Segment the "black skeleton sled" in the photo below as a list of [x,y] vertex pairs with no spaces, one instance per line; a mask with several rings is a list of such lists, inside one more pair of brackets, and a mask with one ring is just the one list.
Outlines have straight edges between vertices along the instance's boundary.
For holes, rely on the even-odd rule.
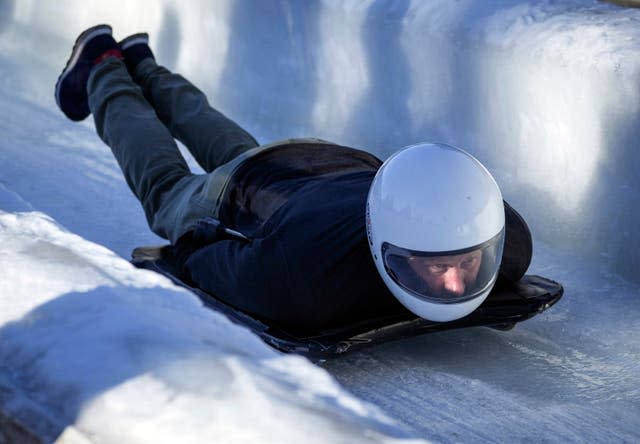
[[517,324],[542,312],[557,302],[563,294],[563,288],[559,283],[543,277],[528,274],[515,283],[499,279],[487,299],[473,312],[467,316],[458,320],[447,322],[433,322],[418,317],[409,312],[374,318],[361,322],[325,331],[294,331],[257,318],[231,307],[207,292],[189,285],[179,278],[180,274],[173,263],[172,247],[168,245],[163,247],[137,247],[132,254],[132,262],[136,267],[157,272],[167,277],[176,284],[189,290],[198,296],[207,307],[222,313],[235,323],[248,327],[266,343],[274,348],[283,352],[303,355],[315,361],[320,361],[336,357],[369,346],[386,342],[445,330],[481,326],[485,326],[500,330],[509,330]]

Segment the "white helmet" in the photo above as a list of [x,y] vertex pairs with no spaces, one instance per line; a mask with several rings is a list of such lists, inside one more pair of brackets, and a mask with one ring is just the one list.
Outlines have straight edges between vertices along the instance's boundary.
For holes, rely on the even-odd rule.
[[368,241],[377,268],[388,288],[403,305],[418,316],[437,322],[454,320],[468,315],[484,301],[495,283],[501,261],[505,229],[504,208],[500,189],[491,175],[479,161],[463,150],[441,143],[423,143],[404,148],[385,161],[374,178],[368,195],[366,220]]

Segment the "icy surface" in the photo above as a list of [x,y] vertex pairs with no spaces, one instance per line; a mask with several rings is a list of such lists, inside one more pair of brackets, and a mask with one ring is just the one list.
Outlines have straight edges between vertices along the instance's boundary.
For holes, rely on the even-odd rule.
[[[41,436],[52,441],[70,426],[95,442],[409,442],[413,437],[440,442],[636,442],[640,440],[640,182],[640,12],[593,1],[344,1],[173,1],[107,2],[0,1],[0,408],[27,423]],[[383,158],[400,146],[422,140],[441,140],[471,150],[493,171],[507,199],[530,221],[537,243],[531,271],[563,282],[566,297],[554,308],[506,333],[482,328],[436,334],[381,346],[316,367],[302,358],[278,355],[245,330],[203,307],[195,298],[149,272],[136,270],[125,261],[134,246],[161,243],[149,230],[107,147],[96,137],[90,120],[79,125],[66,120],[53,103],[53,86],[79,31],[100,22],[113,24],[117,39],[145,29],[160,62],[186,75],[207,92],[213,104],[245,126],[263,142],[294,136],[315,136],[371,150]]]

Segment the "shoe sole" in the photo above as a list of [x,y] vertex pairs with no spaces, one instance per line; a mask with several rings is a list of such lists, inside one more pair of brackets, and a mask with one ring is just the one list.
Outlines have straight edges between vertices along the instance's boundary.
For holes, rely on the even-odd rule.
[[97,36],[105,34],[112,35],[112,30],[111,26],[105,24],[101,24],[85,30],[76,40],[73,47],[71,55],[65,67],[59,76],[56,83],[55,94],[57,106],[62,109],[60,99],[60,87],[65,79],[74,68],[77,63],[82,52],[87,42]]
[[147,33],[138,33],[127,37],[118,43],[119,47],[123,51],[135,45],[139,44],[143,44],[148,45],[149,41],[149,37]]

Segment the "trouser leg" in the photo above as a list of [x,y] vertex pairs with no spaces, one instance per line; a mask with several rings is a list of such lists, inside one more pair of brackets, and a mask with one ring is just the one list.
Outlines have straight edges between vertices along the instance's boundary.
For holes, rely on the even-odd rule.
[[172,73],[165,68],[156,64],[154,60],[150,58],[138,63],[133,78],[140,85],[147,100],[154,108],[158,116],[174,137],[184,144],[205,171],[210,172],[258,145],[255,139],[237,124],[210,106],[205,95],[182,76]]
[[155,111],[145,99],[139,86],[133,82],[122,62],[114,58],[110,58],[94,68],[88,82],[89,106],[94,117],[97,133],[111,149],[123,172],[128,185],[141,203],[151,229],[157,234],[174,242],[195,220],[209,214],[212,209],[193,204],[193,196],[200,192],[206,181],[206,176],[191,173],[170,132],[157,117]]

